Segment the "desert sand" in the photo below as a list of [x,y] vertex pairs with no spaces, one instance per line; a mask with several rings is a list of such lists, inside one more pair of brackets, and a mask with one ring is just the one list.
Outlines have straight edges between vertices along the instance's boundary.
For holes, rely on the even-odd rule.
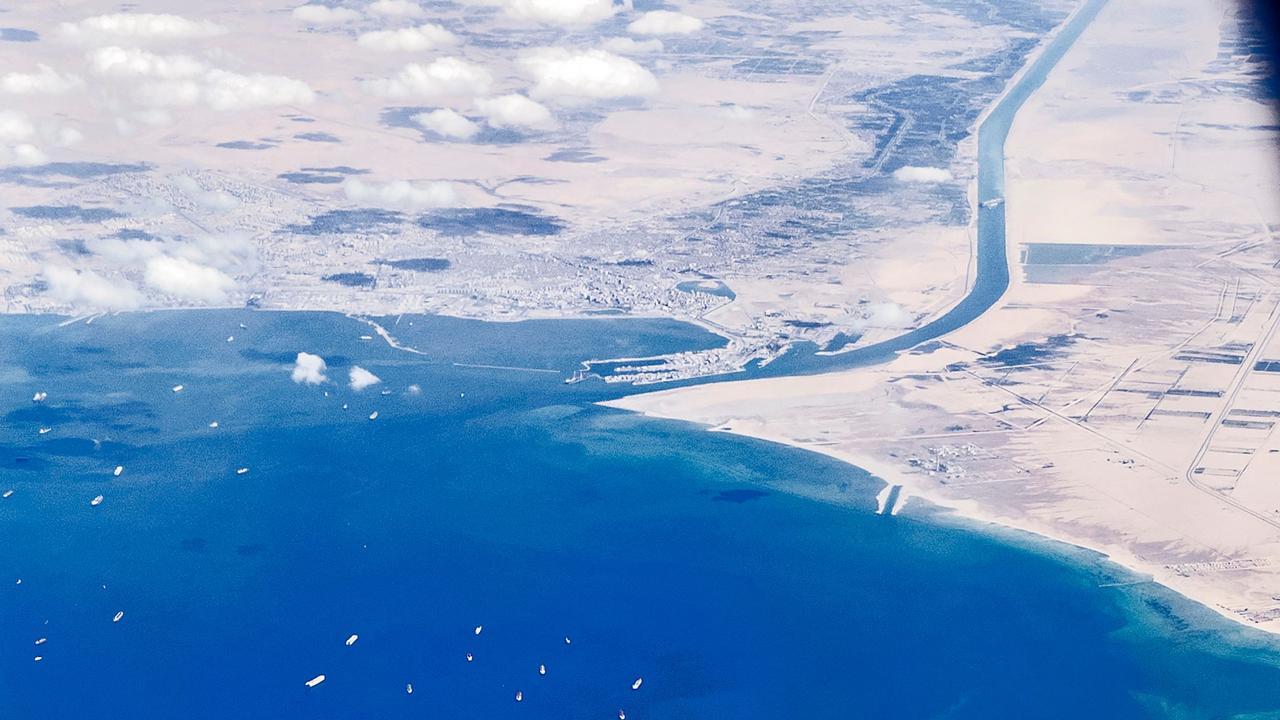
[[972,519],[1015,528],[1094,550],[1239,622],[1280,633],[1280,438],[1280,361],[1275,329],[1280,318],[1280,250],[1272,234],[1280,224],[1276,120],[1257,92],[1258,66],[1250,60],[1232,4],[1223,2],[1112,0],[1019,113],[1006,146],[1007,215],[1011,286],[999,303],[974,323],[882,365],[822,375],[737,381],[635,395],[609,405],[808,449],[853,463],[918,497]]

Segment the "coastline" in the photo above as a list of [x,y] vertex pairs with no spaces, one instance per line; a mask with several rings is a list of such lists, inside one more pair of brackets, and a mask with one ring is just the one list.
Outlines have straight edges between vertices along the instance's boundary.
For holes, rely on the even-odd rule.
[[[1240,370],[1200,366],[1179,353],[1193,340],[1206,347],[1270,346],[1278,299],[1268,286],[1241,289],[1241,281],[1260,283],[1275,267],[1248,240],[1280,212],[1264,195],[1280,183],[1256,152],[1276,138],[1265,126],[1266,105],[1253,98],[1208,97],[1196,91],[1201,84],[1242,77],[1247,69],[1212,64],[1233,30],[1227,9],[1179,2],[1158,18],[1142,0],[1114,0],[1103,9],[1109,20],[1093,24],[1010,127],[1007,254],[1010,284],[1000,301],[968,325],[946,333],[934,347],[902,353],[888,363],[813,376],[782,377],[718,384],[714,392],[686,388],[633,395],[603,404],[655,417],[676,419],[824,454],[856,466],[969,522],[1022,532],[1098,554],[1243,628],[1280,634],[1280,537],[1268,516],[1275,507],[1270,458],[1280,450],[1272,440],[1229,436],[1255,463],[1232,470],[1235,485],[1205,474],[1219,486],[1206,492],[1185,480],[1216,468],[1187,452],[1207,437],[1198,417],[1225,418],[1239,393],[1214,390],[1247,387],[1242,413],[1260,412],[1276,389]],[[1027,256],[1036,244],[1072,249],[1133,247],[1132,256],[1058,267],[1047,280],[1034,276]],[[1118,71],[1106,53],[1138,36],[1160,63]],[[1224,292],[1255,299],[1239,313],[1213,309]],[[1127,89],[1170,84],[1159,103]],[[1224,235],[1232,238],[1232,262],[1221,262]],[[1226,152],[1236,161],[1229,171],[1220,159]],[[1257,194],[1240,200],[1238,186]]]
[[[465,326],[416,318],[406,341],[434,338],[427,359],[357,338],[367,328],[339,315],[234,312],[119,317],[58,330],[56,319],[10,319],[16,364],[32,374],[53,360],[81,369],[51,389],[47,412],[86,403],[85,423],[133,423],[92,459],[53,453],[40,475],[14,478],[15,496],[4,505],[15,550],[6,564],[15,617],[5,642],[18,717],[74,717],[89,701],[124,715],[156,699],[133,690],[128,677],[158,688],[169,715],[210,700],[284,717],[376,707],[384,718],[509,713],[513,677],[526,688],[521,714],[559,719],[619,705],[592,687],[615,688],[630,714],[760,718],[797,716],[834,717],[855,705],[877,716],[929,717],[965,701],[962,717],[1087,717],[1164,717],[1134,694],[1198,708],[1206,718],[1278,706],[1274,681],[1251,691],[1248,682],[1277,678],[1271,653],[1242,652],[1212,636],[1161,633],[1169,596],[1150,588],[1155,604],[1128,623],[1130,596],[1093,589],[1113,576],[927,518],[924,503],[898,519],[874,516],[777,487],[773,478],[812,478],[817,493],[866,498],[879,481],[833,459],[750,439],[710,435],[687,423],[661,423],[585,403],[601,384],[570,391],[552,379],[457,368],[449,360],[486,358],[492,331],[513,341],[528,337],[510,326],[473,333]],[[377,372],[392,395],[292,384],[286,362],[299,344],[342,367],[354,361]],[[669,327],[645,334],[619,323],[586,328],[537,327],[563,368],[586,347],[665,340]],[[16,445],[98,434],[70,424],[42,441],[26,423],[6,429]],[[51,618],[45,661],[30,662],[31,632]],[[565,635],[591,656],[548,655]],[[535,686],[537,662],[546,661],[553,683],[582,678],[577,684]],[[1197,673],[1221,673],[1228,685],[1203,694]],[[122,374],[116,363],[157,355],[166,359]],[[326,673],[324,697],[303,689],[303,680]],[[587,697],[586,711],[547,704],[566,697]],[[11,406],[29,408],[29,386],[9,392]],[[273,638],[268,654],[242,652],[265,634]],[[203,659],[220,682],[186,670]],[[659,693],[629,694],[638,676]],[[86,551],[49,555],[60,541]],[[57,694],[80,676],[85,692]],[[1010,663],[1027,674],[1010,689]],[[96,511],[85,503],[94,492],[107,497]],[[168,392],[175,379],[188,383],[183,395]],[[128,470],[116,480],[109,470],[119,460]],[[371,408],[383,410],[377,423],[362,420]],[[221,341],[241,321],[234,345]],[[917,677],[936,679],[916,693]],[[359,632],[355,650],[341,641]]]
[[[1223,598],[1207,592],[1202,586],[1189,586],[1163,566],[1148,562],[1123,549],[1098,543],[1064,537],[1051,527],[997,512],[978,502],[959,500],[938,492],[930,484],[918,482],[914,476],[872,454],[847,452],[836,448],[799,442],[783,434],[759,428],[746,428],[735,422],[731,430],[709,425],[703,426],[706,432],[727,432],[792,448],[821,454],[862,470],[884,483],[886,489],[899,485],[908,498],[922,501],[941,513],[941,522],[959,521],[954,523],[968,530],[992,536],[1000,536],[1009,531],[1023,533],[1041,542],[1068,547],[1093,553],[1143,582],[1153,583],[1171,591],[1195,607],[1204,609],[1242,629],[1265,633],[1266,642],[1280,649],[1280,627],[1251,624],[1222,604]],[[628,398],[602,401],[599,405],[636,413],[645,417],[667,420],[685,420],[678,416],[633,409],[626,404]],[[867,511],[875,511],[877,495],[868,495],[863,499]],[[902,510],[907,501],[899,499],[896,510]],[[1025,538],[1015,542],[1028,546]],[[1061,555],[1061,547],[1051,554]],[[998,537],[1006,542],[1009,537]]]
[[[1214,583],[1202,581],[1204,576],[1190,576],[1179,573],[1168,560],[1155,560],[1131,545],[1079,532],[1070,532],[1040,516],[1029,514],[1018,503],[1026,498],[1017,498],[1008,505],[994,504],[979,497],[966,496],[941,487],[920,474],[907,471],[874,449],[861,445],[797,437],[786,416],[756,423],[749,417],[693,417],[700,411],[696,404],[665,403],[656,399],[710,387],[726,395],[726,401],[757,405],[757,397],[744,388],[758,388],[757,380],[738,381],[717,376],[689,388],[632,395],[601,403],[606,406],[631,410],[650,416],[701,422],[711,429],[731,432],[824,454],[868,471],[892,485],[900,485],[910,494],[953,512],[960,518],[1024,532],[1098,553],[1135,572],[1150,574],[1153,581],[1242,625],[1272,633],[1280,633],[1280,623],[1252,621],[1240,612],[1242,598],[1251,596],[1216,588]],[[1028,342],[1040,342],[1064,326],[1073,332],[1077,318],[1058,308],[1035,308],[1030,312],[1066,316],[1066,323],[1060,317],[1046,329],[1027,322],[994,328],[988,310],[976,327],[963,327],[943,335],[952,346],[945,350],[963,362],[972,362],[973,358],[992,354],[992,349],[1015,347]],[[1221,542],[1208,542],[1213,554],[1190,553],[1188,563],[1218,562],[1217,558],[1232,562],[1239,558],[1250,561],[1255,556],[1265,561],[1277,556],[1269,546],[1255,553],[1257,545],[1233,537]],[[1008,242],[1015,247],[1026,247],[1025,236],[1039,230],[1032,212],[1015,202],[1010,204]],[[1010,286],[994,310],[1020,312],[1025,309],[1025,296],[1010,298],[1026,288],[1015,253],[1008,252],[1005,259],[1011,270]],[[874,394],[876,384],[885,379],[885,367],[847,370],[863,379],[854,382],[859,393]],[[932,357],[926,366],[910,359],[892,363],[896,381],[918,371],[940,374],[938,357]],[[787,376],[775,379],[793,384],[783,386],[783,392],[804,378],[834,385],[845,383],[850,375],[837,375]],[[927,396],[940,408],[968,410],[954,389],[948,394],[937,392]],[[400,345],[391,334],[366,318],[346,313],[347,317],[372,325],[391,347],[410,352],[421,352],[409,347]],[[990,396],[1004,391],[999,382],[970,373]],[[1115,446],[1131,445],[1134,452],[1150,458],[1150,448],[1122,436]],[[1084,505],[1063,502],[1053,508],[1054,512],[1083,513]],[[723,338],[713,325],[686,318],[677,320],[689,323]],[[1122,525],[1106,528],[1118,534],[1132,533],[1130,537],[1140,536],[1142,532]],[[1023,140],[1041,142],[1052,136],[1046,130]],[[1062,466],[1062,475],[1090,471],[1079,467]],[[1143,543],[1170,542],[1167,536],[1143,537]],[[67,318],[68,323],[80,321],[92,322],[96,315]],[[263,308],[264,312],[311,312],[304,310]],[[539,318],[493,318],[497,322],[512,322]],[[1140,494],[1157,485],[1153,483],[1129,492]],[[176,311],[182,308],[156,308],[137,312]],[[1259,581],[1262,590],[1269,591],[1269,576]],[[571,319],[620,319],[600,316],[582,316]],[[937,317],[949,314],[956,306],[952,305],[941,311]],[[1045,404],[1038,404],[1039,409],[1054,414]],[[821,388],[810,388],[811,394],[821,395]],[[1029,192],[1015,187],[1010,194]],[[1022,76],[1021,71],[1010,84],[1015,85]],[[764,414],[770,411],[762,406],[756,412]],[[1189,508],[1176,508],[1174,514],[1185,512]],[[1118,502],[1122,505],[1131,501],[1122,497]],[[1046,416],[1037,417],[1036,423],[1044,422]],[[1022,429],[1039,427],[1033,423]],[[664,406],[654,411],[655,404]],[[1038,62],[1038,54],[1030,63]]]
[[[1136,575],[1149,576],[1151,581],[1243,628],[1264,631],[1269,639],[1280,634],[1280,628],[1256,625],[1232,612],[1223,603],[1227,598],[1207,592],[1203,585],[1191,585],[1158,563],[1151,563],[1118,547],[1061,535],[1051,527],[1014,515],[999,512],[977,501],[959,499],[939,491],[936,486],[873,453],[799,441],[764,424],[753,425],[741,419],[731,423],[703,424],[707,432],[727,432],[784,446],[821,454],[865,471],[885,483],[886,488],[897,485],[904,491],[894,510],[901,510],[909,498],[911,502],[922,501],[943,512],[942,522],[953,519],[977,532],[1010,531],[1025,533],[1049,543],[1059,543],[1093,553]],[[688,409],[676,413],[633,408],[630,403],[642,398],[647,403],[658,397],[681,394],[686,388],[626,394],[618,399],[599,401],[598,405],[629,411],[651,418],[687,420]],[[743,399],[750,398],[749,384],[769,383],[769,378],[695,386],[687,390],[713,387],[719,390],[734,389]],[[393,349],[414,354],[425,354],[420,350],[394,341],[394,336],[384,330],[377,335]],[[346,319],[378,329],[377,323],[347,313]],[[876,498],[873,494],[862,499],[869,511],[874,511]],[[822,380],[823,375],[796,377],[810,381]],[[256,312],[296,312],[285,310],[264,309]],[[68,318],[72,322],[87,318]]]

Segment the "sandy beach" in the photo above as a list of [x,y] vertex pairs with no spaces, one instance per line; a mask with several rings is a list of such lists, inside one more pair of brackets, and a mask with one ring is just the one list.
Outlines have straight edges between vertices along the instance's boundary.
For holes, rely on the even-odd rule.
[[1111,1],[1019,112],[1006,145],[1006,212],[1011,284],[1001,301],[976,322],[883,365],[823,375],[729,382],[632,396],[609,405],[821,452],[871,471],[891,485],[977,521],[995,523],[1094,550],[1230,618],[1271,632],[1280,632],[1280,489],[1273,479],[1280,464],[1280,437],[1272,431],[1280,410],[1280,376],[1268,362],[1280,356],[1275,330],[1280,300],[1273,229],[1280,225],[1275,120],[1256,92],[1257,68],[1248,62],[1244,29],[1228,3]]

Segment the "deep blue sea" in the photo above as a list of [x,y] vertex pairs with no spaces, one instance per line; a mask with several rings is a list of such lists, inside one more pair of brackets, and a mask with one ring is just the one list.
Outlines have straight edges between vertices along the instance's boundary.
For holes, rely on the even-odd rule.
[[[1275,645],[1151,585],[1099,586],[1132,578],[1088,553],[967,526],[920,505],[895,518],[872,514],[879,482],[859,470],[813,454],[596,407],[592,402],[629,389],[563,381],[582,359],[653,354],[720,343],[699,329],[666,321],[600,320],[489,324],[422,316],[383,321],[419,355],[391,348],[359,321],[333,314],[202,311],[127,314],[60,326],[60,317],[0,317],[0,470],[0,533],[0,719],[521,718],[544,720],[630,719],[1011,718],[1280,718],[1280,658]],[[289,373],[299,350],[325,356],[333,383],[295,385]],[[352,363],[374,371],[384,383],[356,393],[344,382]],[[553,372],[458,366],[454,363],[534,368]]]

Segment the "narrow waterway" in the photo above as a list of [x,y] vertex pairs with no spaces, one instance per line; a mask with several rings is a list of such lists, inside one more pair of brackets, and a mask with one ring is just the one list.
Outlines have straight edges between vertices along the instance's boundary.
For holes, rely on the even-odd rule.
[[[1048,75],[1095,18],[1108,0],[1088,0],[1060,29],[996,104],[980,125],[978,134],[977,241],[976,273],[973,283],[964,297],[948,311],[922,326],[889,339],[835,355],[815,355],[816,347],[808,343],[802,344],[779,360],[749,372],[753,378],[818,373],[876,364],[890,360],[898,353],[954,332],[980,317],[1000,300],[1009,284],[1004,195],[1005,191],[1004,155],[1006,138],[1018,111],[1044,82]],[[731,375],[722,379],[737,379]]]

